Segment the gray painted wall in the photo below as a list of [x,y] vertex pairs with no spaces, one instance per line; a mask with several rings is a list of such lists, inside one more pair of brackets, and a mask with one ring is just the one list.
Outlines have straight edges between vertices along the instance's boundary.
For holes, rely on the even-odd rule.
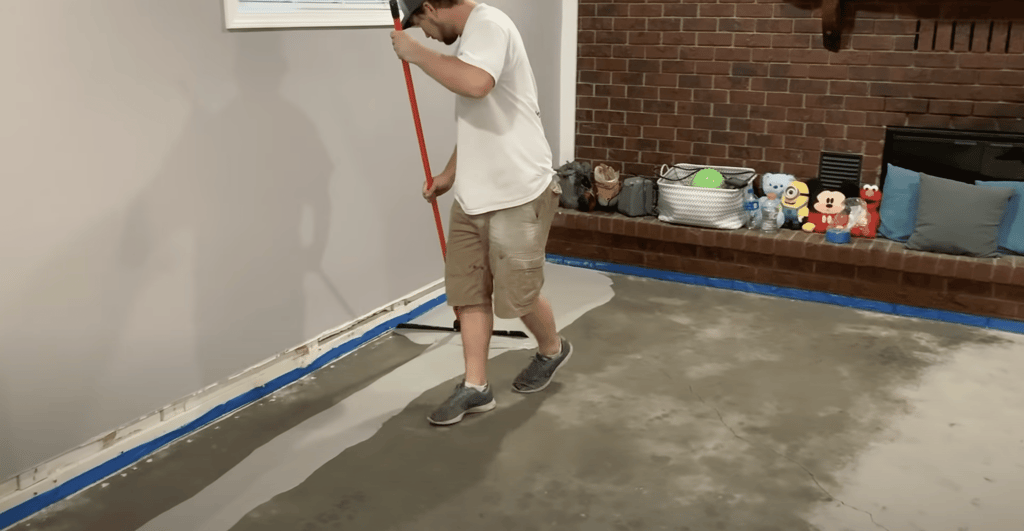
[[[443,277],[443,267],[430,207],[419,196],[423,175],[401,67],[390,47],[389,28],[225,32],[220,0],[153,2],[96,0],[89,2],[4,2],[0,12],[8,22],[0,55],[7,71],[0,89],[0,158],[3,258],[0,262],[0,479],[8,477]],[[537,71],[548,133],[557,157],[558,82],[561,3],[548,0],[496,0],[521,26]],[[414,68],[414,76],[432,167],[441,170],[454,145],[454,97]],[[440,202],[446,225],[450,197]]]

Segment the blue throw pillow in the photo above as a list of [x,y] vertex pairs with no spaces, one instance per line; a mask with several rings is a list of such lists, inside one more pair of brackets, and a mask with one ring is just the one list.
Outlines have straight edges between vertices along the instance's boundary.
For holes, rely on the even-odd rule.
[[906,243],[914,231],[916,223],[920,182],[920,173],[888,164],[881,202],[879,209],[880,223],[878,233],[890,240]]
[[1024,195],[1024,182],[1010,181],[976,181],[976,185],[980,186],[1001,187],[1012,188],[1015,192],[1009,203],[1000,227],[998,239],[1000,250],[1024,255],[1024,205],[1022,199]]

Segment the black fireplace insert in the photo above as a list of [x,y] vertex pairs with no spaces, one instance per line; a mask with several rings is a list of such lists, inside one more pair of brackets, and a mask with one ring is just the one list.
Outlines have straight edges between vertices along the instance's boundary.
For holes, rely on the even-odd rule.
[[881,175],[879,185],[883,186],[889,164],[921,173],[971,184],[976,180],[997,181],[1024,181],[1024,133],[1016,133],[947,129],[896,127],[887,127]]

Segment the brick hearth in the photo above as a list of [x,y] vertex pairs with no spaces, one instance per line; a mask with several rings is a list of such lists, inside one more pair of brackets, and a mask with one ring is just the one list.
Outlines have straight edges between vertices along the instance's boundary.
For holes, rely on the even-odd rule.
[[717,230],[667,224],[653,217],[632,218],[610,213],[584,213],[560,208],[553,222],[547,250],[552,254],[705,276],[823,292],[931,309],[945,310],[1024,322],[1024,256],[1007,256],[991,259],[961,257],[908,250],[900,243],[882,239],[855,238],[850,244],[838,245],[826,242],[823,235],[784,230],[773,236],[750,230]]

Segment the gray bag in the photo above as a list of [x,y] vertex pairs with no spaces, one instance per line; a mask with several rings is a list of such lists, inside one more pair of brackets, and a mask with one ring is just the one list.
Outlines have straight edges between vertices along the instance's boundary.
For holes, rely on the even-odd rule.
[[593,168],[589,163],[571,162],[564,165],[556,170],[562,190],[560,198],[560,207],[568,209],[586,212],[593,210],[596,197],[593,193]]
[[632,217],[649,216],[657,215],[657,188],[654,180],[642,177],[629,177],[624,180],[622,189],[618,197],[617,210],[624,215]]

